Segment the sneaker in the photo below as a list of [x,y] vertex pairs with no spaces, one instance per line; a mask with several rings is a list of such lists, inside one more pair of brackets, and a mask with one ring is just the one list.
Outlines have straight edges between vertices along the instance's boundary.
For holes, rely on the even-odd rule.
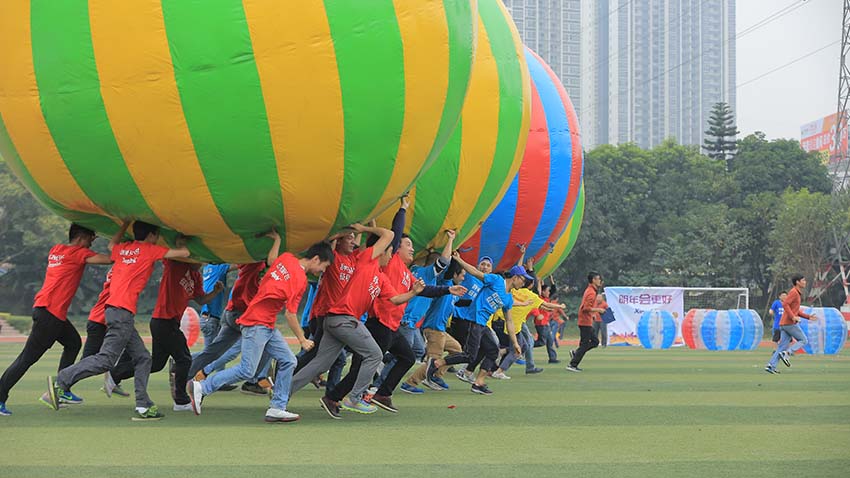
[[372,386],[368,388],[366,393],[370,395],[374,395],[377,393],[378,389],[378,387],[376,386]]
[[435,375],[439,369],[435,364],[435,360],[432,358],[428,358],[426,370],[426,379],[429,379]]
[[265,422],[270,423],[285,423],[297,421],[300,419],[300,415],[284,410],[273,408],[269,408],[266,413],[264,418]]
[[459,370],[455,375],[458,379],[462,381],[470,384],[474,383],[474,380],[470,380],[470,379],[465,370]]
[[129,397],[130,395],[131,394],[125,391],[121,388],[120,384],[116,384],[112,391],[112,395],[117,395],[121,397]]
[[397,414],[398,410],[393,404],[390,396],[376,395],[371,398],[370,403],[389,412]]
[[11,416],[12,412],[7,408],[4,402],[0,402],[0,416]]
[[769,366],[766,366],[764,370],[768,373],[771,374],[779,374],[780,372],[774,368]]
[[261,378],[256,384],[261,387],[269,397],[270,399],[273,398],[274,391],[273,389],[274,385],[273,380],[269,377],[265,378]]
[[256,383],[244,382],[240,389],[241,393],[251,395],[266,396],[268,391]]
[[438,377],[434,377],[429,381],[437,385],[443,390],[448,390],[449,386],[442,378]]
[[58,398],[60,403],[71,404],[79,404],[83,403],[83,399],[70,391],[64,391]]
[[347,397],[342,401],[341,407],[345,410],[363,414],[371,414],[377,412],[377,407],[366,402],[361,399],[354,401],[351,398]]
[[135,415],[130,419],[133,421],[157,421],[164,417],[158,410],[157,405],[153,405],[148,408],[140,411],[137,407]]
[[109,371],[104,373],[104,385],[102,389],[106,395],[106,396],[111,398],[113,392],[117,385],[114,380]]
[[432,377],[431,379],[427,378],[423,379],[422,384],[432,390],[438,391],[442,391],[444,390],[435,380],[439,379],[436,377]]
[[174,359],[169,357],[169,374],[168,372],[169,378],[169,389],[171,394],[172,402],[177,398],[176,389],[176,379],[174,371]]
[[323,409],[327,412],[330,417],[334,419],[341,419],[340,408],[339,403],[332,400],[324,396],[320,400],[321,405]]
[[60,403],[59,400],[59,396],[65,392],[59,389],[54,381],[53,377],[49,375],[48,380],[48,391],[43,394],[40,399],[41,402],[56,411],[58,411]]
[[779,357],[783,363],[786,367],[791,367],[791,363],[789,359],[790,354],[786,351],[785,351],[781,353],[780,352]]
[[553,359],[548,361],[549,364],[557,364],[561,363],[561,361],[557,359]]
[[238,387],[237,385],[229,384],[227,385],[225,385],[218,389],[218,391],[232,391],[237,389]]
[[569,354],[571,358],[571,360],[575,358],[576,351],[574,350],[576,349],[571,349],[569,352]]
[[201,415],[201,409],[203,398],[203,392],[201,383],[195,380],[187,381],[187,393],[190,398],[190,403],[192,407],[193,412],[197,415]]
[[177,412],[184,411],[194,411],[191,402],[190,403],[184,404],[180,404],[174,403],[173,407],[173,411]]
[[523,359],[517,359],[515,362],[516,364],[521,365],[526,365],[526,361]]
[[424,394],[424,390],[418,387],[410,385],[406,383],[404,383],[400,386],[401,390],[407,393],[415,395],[419,395]]
[[536,367],[535,368],[529,369],[528,369],[524,372],[527,374],[538,374],[543,372],[545,370],[544,369]]
[[491,376],[495,379],[502,380],[510,380],[511,378],[512,377],[506,375],[503,371],[499,370],[498,370],[494,372],[493,372]]
[[448,373],[453,373],[453,374],[457,372],[457,368],[456,370],[453,366],[449,366],[447,370],[445,371]]
[[582,369],[577,366],[569,365],[566,368],[567,371],[575,372],[579,372],[583,371]]
[[313,378],[310,382],[316,389],[320,389],[322,380],[321,375],[317,375],[317,376]]
[[478,394],[487,395],[492,395],[493,393],[487,386],[486,384],[482,385],[473,384],[471,388],[471,392]]

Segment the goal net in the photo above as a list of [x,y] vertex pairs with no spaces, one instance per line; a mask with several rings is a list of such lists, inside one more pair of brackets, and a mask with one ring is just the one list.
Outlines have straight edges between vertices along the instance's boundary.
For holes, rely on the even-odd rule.
[[684,313],[692,309],[713,309],[717,310],[740,309],[749,309],[749,292],[747,288],[683,288]]

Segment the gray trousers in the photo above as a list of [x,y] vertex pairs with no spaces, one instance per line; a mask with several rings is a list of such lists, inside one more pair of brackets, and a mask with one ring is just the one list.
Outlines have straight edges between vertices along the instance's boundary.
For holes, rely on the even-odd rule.
[[607,324],[603,321],[594,321],[592,326],[593,328],[593,334],[598,337],[599,337],[600,343],[603,347],[607,347],[608,335],[607,328]]
[[58,387],[64,390],[68,390],[76,383],[86,378],[106,372],[113,368],[125,350],[134,364],[134,375],[136,406],[146,408],[154,404],[147,394],[147,388],[151,367],[151,356],[134,326],[134,316],[130,311],[120,308],[107,306],[105,312],[107,330],[100,350],[97,354],[86,357],[76,364],[66,368],[59,372],[56,382]]
[[327,371],[337,358],[344,346],[348,346],[355,354],[359,354],[363,359],[354,385],[348,395],[352,400],[359,399],[365,392],[382,360],[383,353],[364,324],[354,317],[348,316],[331,315],[324,318],[323,335],[316,356],[294,375],[292,382],[292,394],[302,388],[316,376]]

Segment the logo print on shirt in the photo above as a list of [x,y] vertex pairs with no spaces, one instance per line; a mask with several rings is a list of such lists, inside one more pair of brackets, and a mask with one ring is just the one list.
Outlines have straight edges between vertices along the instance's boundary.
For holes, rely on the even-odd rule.
[[46,267],[51,268],[61,266],[63,263],[64,255],[50,254],[48,258],[48,266]]
[[345,264],[341,264],[340,267],[339,277],[339,281],[344,285],[349,281],[351,277],[354,272],[354,268],[350,266]]
[[369,286],[368,290],[372,300],[375,300],[379,295],[381,291],[379,280],[378,276],[374,276]]
[[289,282],[291,276],[289,272],[283,264],[277,264],[276,269],[270,272],[271,277],[276,281],[284,280]]
[[190,297],[194,295],[195,282],[192,278],[191,274],[188,270],[180,280],[179,283]]

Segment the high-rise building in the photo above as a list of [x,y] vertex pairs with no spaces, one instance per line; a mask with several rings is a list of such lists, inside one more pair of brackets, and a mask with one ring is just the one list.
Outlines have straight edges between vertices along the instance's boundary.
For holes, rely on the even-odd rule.
[[702,145],[711,107],[721,101],[727,103],[735,110],[735,0],[582,0],[582,57],[581,76],[582,108],[580,112],[584,143],[588,146],[633,142],[645,148],[655,146],[670,136],[683,144]]
[[563,83],[577,111],[581,111],[581,41],[580,37],[582,0],[502,0],[512,16],[524,43],[542,58],[553,70]]

